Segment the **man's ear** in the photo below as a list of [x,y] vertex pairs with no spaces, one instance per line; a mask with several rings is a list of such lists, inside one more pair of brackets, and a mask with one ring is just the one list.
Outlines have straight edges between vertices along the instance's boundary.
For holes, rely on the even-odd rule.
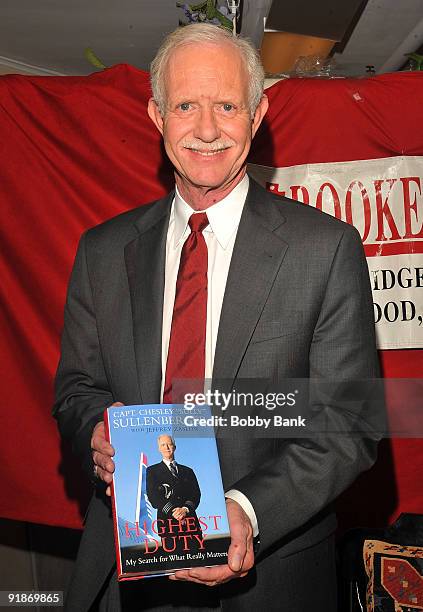
[[268,99],[266,94],[263,94],[261,99],[256,109],[252,123],[252,137],[253,139],[268,109],[269,105]]
[[150,98],[148,104],[148,114],[150,118],[155,125],[159,132],[163,135],[163,118],[160,112],[156,102],[153,98]]

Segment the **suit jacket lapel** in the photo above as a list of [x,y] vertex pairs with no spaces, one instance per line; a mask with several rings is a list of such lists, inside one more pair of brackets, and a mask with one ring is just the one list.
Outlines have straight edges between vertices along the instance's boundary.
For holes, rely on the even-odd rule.
[[277,235],[276,230],[285,222],[280,205],[275,203],[271,197],[250,178],[250,187],[238,230],[227,281],[221,313],[215,354],[213,374],[213,384],[217,383],[220,391],[229,392],[249,343],[289,244]]
[[136,363],[142,399],[145,404],[160,402],[161,375],[161,343],[166,244],[167,231],[172,200],[174,193],[170,195],[151,206],[143,213],[135,224],[140,235],[125,247],[125,257],[131,300],[133,329]]

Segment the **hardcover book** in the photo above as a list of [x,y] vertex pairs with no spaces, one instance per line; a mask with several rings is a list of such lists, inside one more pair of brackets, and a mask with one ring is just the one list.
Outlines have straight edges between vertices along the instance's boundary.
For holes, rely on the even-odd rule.
[[213,427],[205,425],[210,417],[210,407],[198,406],[190,410],[181,405],[161,405],[112,406],[105,411],[105,424],[108,438],[115,451],[115,469],[112,486],[112,506],[117,560],[118,580],[127,580],[171,574],[179,569],[226,564],[230,535],[216,443]]

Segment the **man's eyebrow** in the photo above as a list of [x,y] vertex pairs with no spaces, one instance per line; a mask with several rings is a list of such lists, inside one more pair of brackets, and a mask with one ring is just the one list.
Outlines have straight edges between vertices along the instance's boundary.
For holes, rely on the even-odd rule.
[[176,96],[172,102],[172,103],[177,105],[186,102],[193,102],[192,94],[189,94],[185,96],[181,95],[177,97]]

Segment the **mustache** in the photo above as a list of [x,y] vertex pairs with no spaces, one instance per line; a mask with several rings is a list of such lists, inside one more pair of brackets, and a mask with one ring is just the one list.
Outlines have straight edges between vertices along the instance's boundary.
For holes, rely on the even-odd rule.
[[201,151],[209,152],[213,152],[223,150],[235,146],[235,142],[230,139],[221,139],[208,143],[198,139],[186,139],[181,142],[181,144],[184,148]]

